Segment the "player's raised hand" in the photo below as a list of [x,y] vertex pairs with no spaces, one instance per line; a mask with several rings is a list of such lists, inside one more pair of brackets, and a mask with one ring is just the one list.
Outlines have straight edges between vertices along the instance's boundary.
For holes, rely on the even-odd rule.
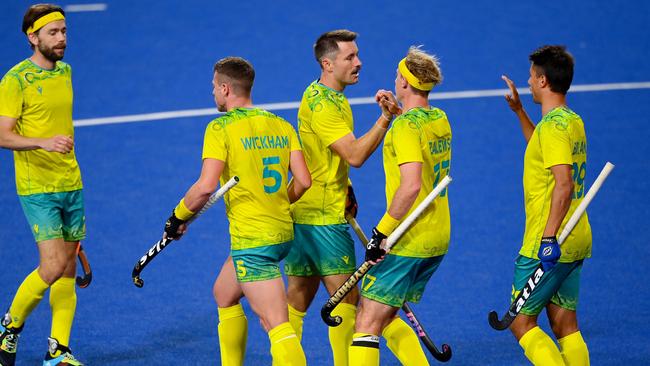
[[41,147],[45,150],[49,152],[56,152],[64,154],[71,152],[74,146],[74,142],[72,138],[68,136],[61,135],[57,135],[53,137],[44,140]]
[[384,90],[378,90],[375,97],[376,101],[382,110],[382,114],[385,116],[393,116],[401,114],[402,112],[398,102],[392,92]]
[[510,80],[507,76],[503,75],[501,77],[506,83],[510,90],[510,93],[505,95],[505,99],[509,105],[509,106],[515,113],[523,109],[523,107],[517,89],[512,80]]

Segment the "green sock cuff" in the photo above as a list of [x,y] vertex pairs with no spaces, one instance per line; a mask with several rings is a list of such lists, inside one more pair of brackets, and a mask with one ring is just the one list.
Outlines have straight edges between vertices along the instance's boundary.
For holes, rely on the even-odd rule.
[[218,308],[218,311],[219,321],[225,321],[225,320],[234,318],[239,317],[245,317],[245,314],[242,306],[240,302],[239,304],[224,308]]

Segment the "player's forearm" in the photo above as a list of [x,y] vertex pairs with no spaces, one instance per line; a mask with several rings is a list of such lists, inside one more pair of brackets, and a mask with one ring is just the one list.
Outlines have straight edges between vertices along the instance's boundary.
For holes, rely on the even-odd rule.
[[532,121],[523,107],[515,112],[519,120],[521,129],[527,143],[529,141],[534,131],[535,127]]
[[187,192],[184,197],[184,203],[187,209],[195,213],[199,211],[205,204],[214,190],[214,188],[212,189],[208,186],[197,181]]
[[568,183],[558,183],[557,181],[552,193],[551,204],[549,215],[543,235],[545,237],[556,236],[563,221],[570,207],[572,191],[573,188],[572,181]]
[[355,167],[361,167],[363,164],[377,148],[382,142],[387,130],[388,122],[384,117],[380,117],[378,120],[368,132],[352,143],[352,148],[353,152],[348,163]]
[[0,147],[8,149],[17,151],[34,150],[42,148],[42,142],[46,139],[36,138],[31,138],[22,136],[12,131],[4,131],[0,133]]
[[391,217],[397,220],[401,220],[409,211],[416,200],[422,184],[416,182],[406,184],[402,183],[396,191],[388,211]]

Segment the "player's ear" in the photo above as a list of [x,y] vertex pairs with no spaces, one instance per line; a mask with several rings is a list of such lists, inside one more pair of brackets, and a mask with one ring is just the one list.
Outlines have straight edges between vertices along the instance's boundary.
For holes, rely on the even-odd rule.
[[407,81],[401,73],[398,73],[398,84],[402,89],[406,89],[408,87],[408,83]]
[[332,60],[327,57],[323,57],[321,60],[321,66],[324,71],[326,71],[331,72],[333,68],[333,64]]
[[28,39],[30,43],[36,47],[39,43],[39,41],[38,37],[36,33],[29,33],[28,35]]
[[549,86],[548,80],[546,76],[547,75],[540,75],[538,79],[538,84],[540,88],[545,88],[543,87]]

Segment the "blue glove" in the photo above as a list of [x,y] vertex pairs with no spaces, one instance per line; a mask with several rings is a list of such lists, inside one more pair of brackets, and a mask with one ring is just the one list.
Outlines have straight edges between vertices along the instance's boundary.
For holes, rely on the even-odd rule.
[[380,232],[374,227],[372,231],[373,234],[371,240],[366,244],[365,261],[369,261],[374,264],[375,264],[381,261],[386,253],[380,246],[383,240],[387,238],[387,236]]
[[551,270],[557,263],[561,255],[561,250],[556,238],[554,237],[543,237],[541,240],[540,247],[538,252],[538,256],[543,268],[545,272]]

